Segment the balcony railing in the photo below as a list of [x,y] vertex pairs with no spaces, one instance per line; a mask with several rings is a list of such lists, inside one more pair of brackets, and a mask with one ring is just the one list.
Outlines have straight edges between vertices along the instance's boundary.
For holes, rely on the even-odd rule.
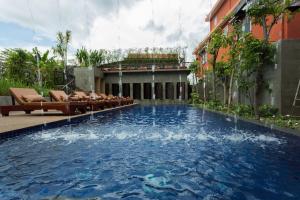
[[[185,65],[181,66],[175,65],[155,65],[154,69],[153,66],[154,65],[141,65],[139,66],[123,66],[121,67],[121,71],[126,72],[136,72],[153,71],[181,71],[188,70],[188,69]],[[120,70],[119,66],[113,66],[109,67],[104,67],[101,69],[104,73],[107,72],[119,72]]]

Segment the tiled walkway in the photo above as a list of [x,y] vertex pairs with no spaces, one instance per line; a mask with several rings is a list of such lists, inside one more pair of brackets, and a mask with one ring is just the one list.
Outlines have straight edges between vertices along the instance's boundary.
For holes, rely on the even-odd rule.
[[[60,112],[53,111],[49,111],[44,113],[41,112],[43,111],[35,111],[30,114],[31,115],[27,115],[23,112],[18,112],[11,112],[9,117],[2,117],[0,114],[0,134],[9,131],[25,128],[38,125],[61,120],[70,118],[68,117],[70,116],[65,116]],[[105,111],[118,109],[135,105],[137,104],[133,104],[131,105],[123,106],[115,108],[111,108],[99,111],[95,111],[94,113],[97,113]],[[85,115],[89,115],[91,113],[89,112],[85,113],[87,114],[83,114],[71,116],[69,117],[72,118]]]

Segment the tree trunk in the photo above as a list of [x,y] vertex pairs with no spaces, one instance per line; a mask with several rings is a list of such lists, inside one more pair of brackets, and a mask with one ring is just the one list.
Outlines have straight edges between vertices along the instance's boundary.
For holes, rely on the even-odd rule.
[[214,57],[212,65],[212,72],[213,78],[212,76],[213,81],[212,85],[213,93],[213,100],[216,101],[216,78],[215,71],[216,57]]
[[223,94],[224,92],[223,96],[224,94],[223,103],[225,105],[227,105],[228,95],[228,91],[227,82],[226,80],[223,84]]
[[196,92],[196,76],[194,72],[193,75],[193,92]]
[[267,24],[266,17],[263,17],[262,24],[263,32],[264,36],[264,40],[267,41],[268,41],[269,36],[267,28]]
[[235,68],[234,68],[231,73],[230,78],[229,89],[228,94],[229,92],[228,97],[228,107],[232,106],[231,105],[232,99],[232,93],[233,83],[233,79],[235,71]]

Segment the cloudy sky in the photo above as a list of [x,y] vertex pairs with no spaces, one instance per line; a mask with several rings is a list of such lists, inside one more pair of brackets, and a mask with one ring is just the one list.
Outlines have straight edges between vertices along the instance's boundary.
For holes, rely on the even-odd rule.
[[90,49],[97,49],[106,48],[110,49],[125,48],[160,47],[188,46],[189,59],[192,59],[191,53],[193,49],[205,36],[209,32],[208,23],[205,22],[205,17],[216,0],[75,0],[0,0],[0,48],[14,48],[18,47],[22,48],[31,49],[36,46],[43,50],[48,49],[55,45],[56,33],[59,31],[72,30],[72,41],[70,45],[70,57],[79,47],[84,46]]

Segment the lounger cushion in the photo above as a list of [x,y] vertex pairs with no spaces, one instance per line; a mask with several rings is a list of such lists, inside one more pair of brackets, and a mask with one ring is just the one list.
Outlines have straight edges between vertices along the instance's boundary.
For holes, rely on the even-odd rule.
[[68,101],[68,97],[69,99],[68,95],[60,95],[60,100],[63,101]]
[[40,95],[24,95],[22,96],[25,102],[46,102],[46,100]]
[[90,95],[89,95],[91,99],[96,100],[104,100],[104,98],[103,97],[98,95],[99,94],[94,93],[90,93]]
[[68,98],[66,101],[70,100],[71,101],[80,101],[81,100],[78,95],[74,95],[69,97]]

